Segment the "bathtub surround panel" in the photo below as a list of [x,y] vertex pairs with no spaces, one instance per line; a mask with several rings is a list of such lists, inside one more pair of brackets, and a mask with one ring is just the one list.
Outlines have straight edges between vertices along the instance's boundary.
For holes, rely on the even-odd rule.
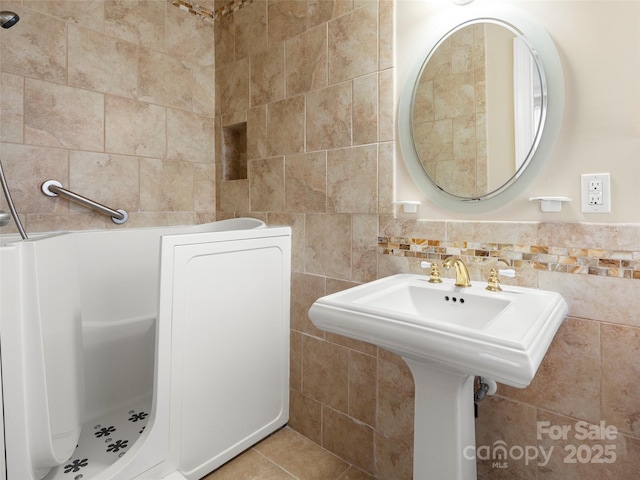
[[[213,22],[190,14],[165,1],[117,2],[101,0],[65,2],[27,0],[23,2],[2,2],[2,8],[17,12],[22,19],[14,28],[0,31],[0,102],[0,152],[16,205],[28,232],[97,228],[118,228],[108,218],[56,198],[45,197],[38,188],[44,180],[55,179],[68,186],[84,185],[90,188],[76,188],[79,193],[128,211],[130,218],[125,228],[213,221],[215,216],[214,129],[215,71]],[[213,1],[203,0],[201,5],[213,11]],[[16,231],[12,223],[3,229],[3,233]]]
[[[255,238],[216,239],[207,234],[166,237],[162,239],[161,301],[174,319],[172,349],[177,355],[171,380],[179,386],[173,391],[181,412],[178,423],[171,426],[179,434],[180,470],[188,479],[197,479],[218,467],[287,422],[289,415],[289,321],[288,306],[290,302],[290,229],[286,227],[255,229]],[[250,302],[239,302],[239,291],[251,298]],[[212,348],[213,339],[224,340]],[[215,379],[210,382],[202,382],[207,378]],[[226,394],[220,395],[221,385]]]

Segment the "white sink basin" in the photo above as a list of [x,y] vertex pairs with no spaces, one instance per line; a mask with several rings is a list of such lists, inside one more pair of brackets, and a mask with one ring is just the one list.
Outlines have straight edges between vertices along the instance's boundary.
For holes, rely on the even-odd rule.
[[422,275],[398,274],[318,299],[309,311],[310,319],[321,329],[372,343],[414,360],[435,362],[461,373],[485,376],[522,389],[531,382],[549,345],[567,312],[567,305],[559,293],[520,287],[503,286],[502,292],[487,291],[485,282],[473,282],[471,287],[456,287],[452,280],[444,279],[441,284],[428,283],[428,277]]

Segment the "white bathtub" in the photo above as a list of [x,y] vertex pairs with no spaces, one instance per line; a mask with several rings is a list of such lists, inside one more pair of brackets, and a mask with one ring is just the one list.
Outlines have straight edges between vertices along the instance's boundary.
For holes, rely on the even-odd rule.
[[0,337],[7,479],[23,480],[73,478],[81,473],[84,480],[149,478],[155,480],[166,477],[196,479],[208,473],[287,422],[288,418],[289,300],[290,271],[290,228],[267,226],[255,219],[232,219],[199,226],[74,232],[45,235],[25,241],[3,240],[0,247]]

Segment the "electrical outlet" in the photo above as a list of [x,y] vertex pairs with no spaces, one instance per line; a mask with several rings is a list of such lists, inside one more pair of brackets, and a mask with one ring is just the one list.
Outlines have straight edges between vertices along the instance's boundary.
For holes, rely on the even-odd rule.
[[598,180],[589,180],[588,185],[589,192],[590,191],[601,191],[602,189],[602,180],[596,179]]
[[581,181],[582,213],[611,213],[610,188],[610,173],[603,173],[601,174],[582,174]]

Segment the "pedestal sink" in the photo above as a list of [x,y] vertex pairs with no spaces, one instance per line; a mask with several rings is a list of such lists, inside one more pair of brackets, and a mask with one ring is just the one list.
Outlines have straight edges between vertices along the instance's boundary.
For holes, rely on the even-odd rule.
[[485,289],[486,283],[476,282],[465,288],[455,286],[453,280],[445,280],[441,283],[430,283],[428,277],[410,274],[397,274],[318,299],[308,313],[312,321],[319,329],[375,344],[400,355],[411,369],[415,383],[414,480],[476,480],[473,381],[476,374],[519,388],[524,388],[531,382],[554,336],[567,313],[567,305],[558,293],[522,287],[503,286],[503,291],[492,292]]

